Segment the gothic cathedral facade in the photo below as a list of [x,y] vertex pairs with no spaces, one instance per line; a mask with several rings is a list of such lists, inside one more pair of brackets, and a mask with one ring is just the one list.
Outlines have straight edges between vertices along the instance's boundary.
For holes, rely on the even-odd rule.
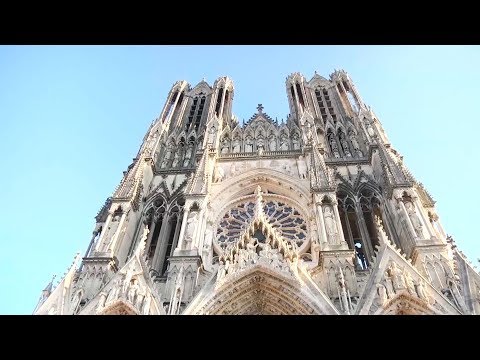
[[152,123],[135,158],[126,171],[120,184],[98,213],[92,238],[84,257],[77,256],[69,270],[56,286],[51,282],[43,292],[34,314],[141,314],[145,315],[212,314],[480,314],[480,276],[443,229],[431,197],[404,165],[400,153],[392,147],[377,116],[362,100],[349,75],[344,71],[336,71],[327,79],[317,74],[309,81],[298,72],[287,77],[285,85],[291,114],[279,123],[268,116],[261,105],[249,120],[241,125],[232,113],[234,83],[227,77],[221,77],[211,86],[204,81],[192,88],[186,81],[179,81],[172,87],[160,116]]

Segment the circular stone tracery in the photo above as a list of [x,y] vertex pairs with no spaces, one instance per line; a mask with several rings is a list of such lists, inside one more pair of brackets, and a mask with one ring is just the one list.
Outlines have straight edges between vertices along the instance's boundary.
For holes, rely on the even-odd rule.
[[[297,210],[290,205],[280,201],[274,200],[265,200],[263,209],[271,226],[276,229],[283,238],[293,241],[301,248],[307,237],[307,226],[305,221]],[[235,242],[252,221],[254,217],[255,209],[255,203],[252,201],[236,204],[223,216],[218,225],[216,232],[216,240],[220,247],[225,248],[227,244]]]

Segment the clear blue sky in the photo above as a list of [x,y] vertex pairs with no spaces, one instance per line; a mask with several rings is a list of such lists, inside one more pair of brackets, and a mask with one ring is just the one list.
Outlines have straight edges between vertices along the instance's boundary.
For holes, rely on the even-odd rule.
[[235,83],[234,112],[240,119],[248,119],[255,111],[258,103],[264,104],[264,111],[274,118],[283,119],[289,113],[284,78],[297,70],[310,79],[315,71],[326,77],[336,69],[344,69],[350,74],[364,101],[374,109],[394,146],[404,157],[405,162],[417,179],[424,184],[436,201],[441,221],[447,233],[453,235],[458,245],[475,264],[480,254],[476,230],[477,222],[478,193],[470,183],[479,177],[480,115],[480,47],[476,46],[0,46],[0,136],[2,205],[0,209],[0,314],[31,314],[41,292],[54,273],[60,279],[78,251],[84,254],[91,237],[95,216],[107,197],[111,195],[134,156],[151,121],[159,115],[172,84],[183,79],[195,86],[204,76],[211,85],[218,76],[229,75]]

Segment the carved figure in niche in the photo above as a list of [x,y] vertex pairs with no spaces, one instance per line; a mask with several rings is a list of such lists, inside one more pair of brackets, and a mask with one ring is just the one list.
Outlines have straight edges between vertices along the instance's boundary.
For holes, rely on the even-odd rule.
[[348,143],[343,132],[341,130],[339,133],[339,137],[340,143],[342,147],[343,153],[344,151],[345,156],[349,157],[353,157],[352,156],[349,149]]
[[272,258],[271,265],[274,269],[278,269],[282,267],[281,260],[282,260],[281,255],[277,250],[278,249],[273,249],[271,257]]
[[229,140],[228,138],[224,138],[222,142],[221,151],[222,154],[225,154],[229,152]]
[[239,153],[241,150],[241,143],[238,137],[236,137],[233,142],[232,151],[234,153]]
[[161,164],[161,168],[163,168],[167,167],[168,164],[171,159],[173,150],[173,144],[170,142],[169,142],[165,151],[164,159],[163,160]]
[[173,168],[178,166],[180,158],[181,152],[178,148],[178,151],[175,152],[174,157],[172,164],[172,166]]
[[385,286],[381,284],[377,284],[377,288],[378,300],[380,306],[383,306],[388,300],[387,290],[386,290]]
[[247,264],[248,254],[247,250],[241,248],[240,250],[239,248],[238,259],[237,257],[239,267],[241,270],[245,268]]
[[133,262],[131,262],[125,273],[125,276],[123,284],[123,293],[126,294],[127,290],[131,283],[131,281],[133,278],[133,277],[142,273],[142,270],[136,271],[135,270],[135,263]]
[[217,164],[215,167],[214,181],[215,183],[223,181],[225,174],[223,168],[219,165]]
[[404,272],[404,276],[407,289],[410,294],[415,296],[416,295],[416,291],[414,282],[409,272],[405,271]]
[[298,167],[299,175],[301,179],[307,179],[307,171],[308,171],[306,162],[303,156],[300,156],[297,161]]
[[294,150],[298,150],[300,149],[300,145],[299,136],[297,133],[294,133],[292,137],[293,149]]
[[417,285],[417,293],[420,298],[428,301],[428,296],[426,292],[425,285],[425,284],[423,280],[424,279],[420,279],[418,284]]
[[395,262],[391,262],[389,267],[388,269],[391,275],[391,276],[393,283],[394,289],[405,289],[406,285],[405,280],[401,271]]
[[310,123],[308,121],[306,124],[306,131],[307,139],[309,143],[313,140],[313,136],[312,127]]
[[373,120],[372,122],[368,121],[367,124],[367,130],[368,134],[372,137],[374,137],[375,133],[373,128],[372,125]]
[[280,150],[284,151],[289,150],[289,146],[288,139],[287,135],[284,133],[282,133],[280,139]]
[[193,148],[193,143],[189,143],[187,149],[184,160],[183,165],[184,166],[188,166],[190,162],[191,156],[192,158]]
[[416,234],[419,238],[423,238],[423,229],[422,231],[423,226],[415,210],[414,206],[410,201],[406,201],[405,203],[405,207],[414,229]]
[[245,140],[245,152],[253,152],[253,140],[248,134]]
[[258,258],[258,254],[256,253],[256,249],[258,245],[257,239],[255,238],[250,238],[250,239],[246,246],[247,248],[248,254],[248,258],[249,262],[255,263],[256,262]]
[[102,310],[105,306],[106,301],[107,297],[107,295],[106,294],[102,292],[100,295],[98,304],[97,305],[97,311],[98,311]]
[[335,158],[340,158],[340,155],[337,143],[335,137],[333,133],[329,133],[328,135],[328,139],[331,151],[331,152]]
[[122,278],[120,277],[118,278],[116,278],[113,282],[112,287],[109,292],[107,299],[107,303],[111,302],[118,298],[118,295],[120,291],[122,282]]
[[209,131],[208,140],[208,144],[214,144],[215,140],[216,133],[216,129],[215,126],[212,125]]
[[139,288],[138,281],[137,279],[133,279],[128,290],[127,296],[127,300],[131,303],[134,304],[135,296]]
[[363,157],[363,154],[361,150],[360,151],[360,146],[358,142],[355,134],[353,130],[350,130],[348,134],[349,137],[353,147],[355,151],[358,155],[359,157]]
[[219,281],[223,279],[225,277],[226,273],[225,265],[223,260],[219,260],[219,264],[217,276],[217,281]]
[[188,215],[186,232],[185,239],[185,249],[189,249],[191,243],[193,239],[193,236],[194,232],[198,219],[198,212],[194,211],[193,211]]
[[339,245],[340,243],[339,239],[338,232],[334,216],[334,212],[332,210],[331,206],[327,205],[324,209],[324,213],[325,225],[327,235],[329,244],[335,245]]
[[148,315],[150,310],[150,308],[151,296],[149,292],[148,292],[146,296],[145,295],[145,300],[143,306],[143,312],[142,310],[143,315]]
[[395,292],[393,286],[392,277],[387,270],[386,272],[385,270],[385,283],[389,299],[395,295]]
[[262,250],[260,250],[259,254],[260,256],[270,260],[272,255],[271,248],[270,244],[269,243],[265,243],[263,246]]
[[440,226],[438,222],[438,215],[430,212],[427,214],[429,215],[429,219],[432,225],[432,226],[439,237],[442,237],[442,231]]
[[269,137],[269,150],[272,151],[276,151],[277,147],[277,143],[275,135],[272,133]]

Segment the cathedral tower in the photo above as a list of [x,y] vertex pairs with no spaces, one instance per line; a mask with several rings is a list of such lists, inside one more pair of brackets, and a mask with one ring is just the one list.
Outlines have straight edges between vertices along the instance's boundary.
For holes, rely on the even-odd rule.
[[122,181],[97,214],[93,234],[83,258],[78,255],[66,274],[55,287],[51,281],[42,293],[34,314],[403,314],[480,314],[480,277],[443,229],[432,198],[405,166],[402,157],[389,141],[377,116],[362,100],[352,80],[345,71],[335,71],[328,80],[316,73],[310,81],[298,72],[286,77],[286,91],[291,114],[279,123],[268,116],[261,104],[247,122],[240,124],[232,112],[234,84],[228,77],[218,78],[211,86],[204,80],[192,88],[185,80],[175,83],[158,118],[151,125],[136,156],[125,172]]

